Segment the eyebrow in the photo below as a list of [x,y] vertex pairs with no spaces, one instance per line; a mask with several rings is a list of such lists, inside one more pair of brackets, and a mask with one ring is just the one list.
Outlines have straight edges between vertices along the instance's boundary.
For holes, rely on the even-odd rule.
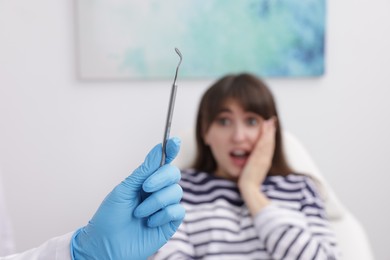
[[218,114],[223,113],[232,113],[232,110],[231,110],[227,108],[221,108],[218,112]]
[[[224,113],[232,113],[234,112],[230,109],[228,108],[224,108],[224,107],[220,109],[219,109],[217,114]],[[248,113],[255,114],[260,116],[262,116],[254,111],[249,110],[245,110],[244,113]]]

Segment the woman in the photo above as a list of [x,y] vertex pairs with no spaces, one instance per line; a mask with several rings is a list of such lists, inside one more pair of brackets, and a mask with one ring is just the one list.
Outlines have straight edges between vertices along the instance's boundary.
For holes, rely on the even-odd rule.
[[197,155],[193,168],[183,173],[181,182],[184,192],[182,203],[186,209],[186,216],[176,235],[155,255],[155,259],[325,259],[338,259],[338,251],[333,233],[330,229],[323,206],[323,202],[319,196],[313,182],[309,177],[295,173],[289,166],[283,153],[282,144],[281,126],[272,94],[265,84],[252,74],[226,75],[209,88],[201,99],[196,124]]

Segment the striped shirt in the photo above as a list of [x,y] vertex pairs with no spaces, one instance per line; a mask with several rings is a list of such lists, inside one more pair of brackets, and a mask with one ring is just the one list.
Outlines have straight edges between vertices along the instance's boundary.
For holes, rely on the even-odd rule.
[[312,180],[307,176],[292,174],[285,176],[267,176],[261,188],[264,194],[271,200],[270,204],[261,210],[255,217],[251,216],[239,193],[236,183],[229,180],[220,178],[203,172],[189,171],[183,173],[181,183],[184,192],[182,203],[186,210],[186,217],[176,233],[151,259],[292,259],[335,259],[339,257],[335,237],[329,226],[323,206],[323,202],[319,196]]

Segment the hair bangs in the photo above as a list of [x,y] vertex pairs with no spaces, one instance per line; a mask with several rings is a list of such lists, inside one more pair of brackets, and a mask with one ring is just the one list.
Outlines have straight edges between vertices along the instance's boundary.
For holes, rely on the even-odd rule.
[[229,100],[233,100],[239,103],[242,108],[246,111],[253,112],[260,115],[265,119],[268,119],[275,115],[276,111],[273,109],[275,106],[274,101],[272,95],[268,90],[266,86],[261,82],[257,81],[257,79],[251,78],[238,77],[234,80],[232,80],[231,85],[225,90],[227,90],[225,94],[218,103],[220,107]]

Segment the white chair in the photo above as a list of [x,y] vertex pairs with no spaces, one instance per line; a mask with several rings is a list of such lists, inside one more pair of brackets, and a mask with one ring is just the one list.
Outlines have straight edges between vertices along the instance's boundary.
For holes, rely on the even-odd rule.
[[[317,184],[320,191],[324,198],[326,211],[337,238],[344,260],[350,260],[362,259],[367,260],[373,260],[374,258],[371,247],[366,234],[362,226],[359,222],[338,199],[331,187],[328,184],[305,148],[295,136],[284,130],[283,137],[284,147],[287,159],[293,169],[298,172],[306,174],[313,177]],[[179,135],[182,141],[181,151],[173,163],[182,169],[189,167],[193,161],[195,156],[195,138],[192,130]]]

